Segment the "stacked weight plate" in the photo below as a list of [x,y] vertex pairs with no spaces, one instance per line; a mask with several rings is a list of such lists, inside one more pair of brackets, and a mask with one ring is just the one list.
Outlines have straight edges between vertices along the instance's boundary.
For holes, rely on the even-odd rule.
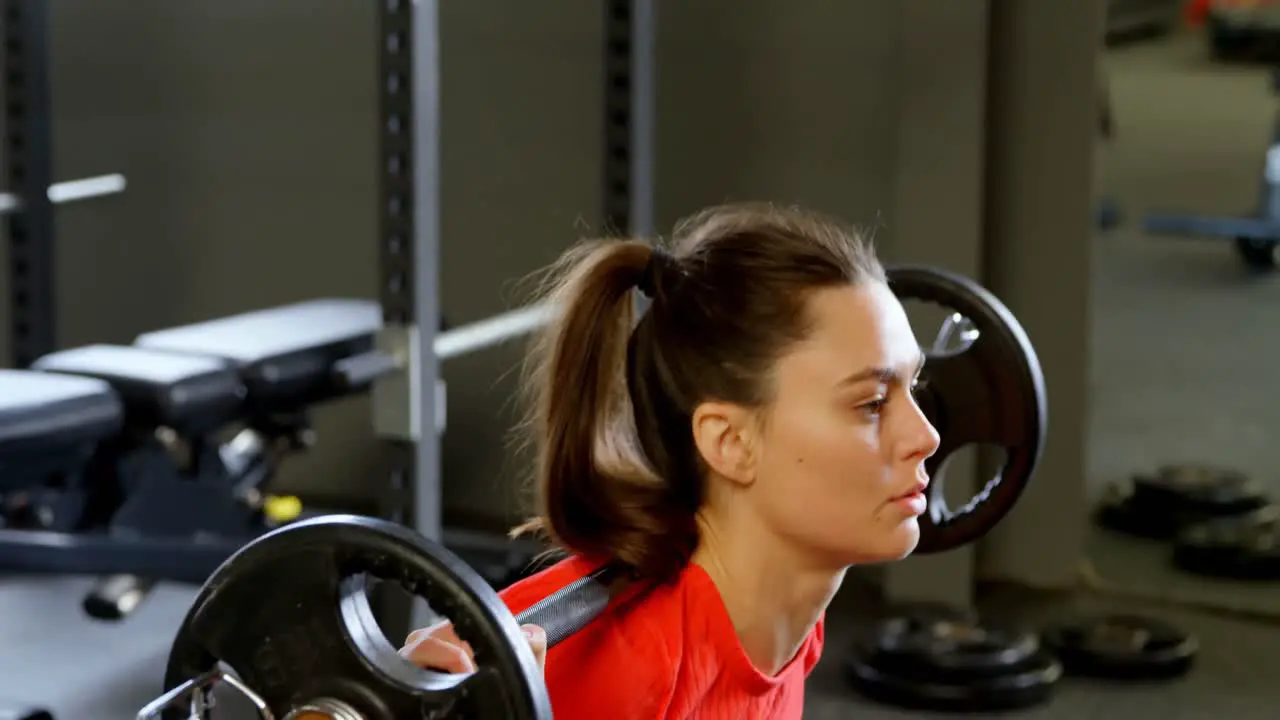
[[1259,483],[1243,474],[1229,469],[1200,465],[1165,466],[1153,475],[1135,476],[1130,487],[1114,487],[1098,508],[1097,521],[1102,527],[1132,536],[1173,542],[1172,560],[1176,567],[1188,573],[1240,580],[1280,581],[1280,508],[1275,507]]
[[900,610],[877,623],[847,653],[844,664],[846,676],[857,691],[875,702],[911,709],[956,713],[988,713],[1028,708],[1049,702],[1063,675],[1135,682],[1178,679],[1190,671],[1200,648],[1197,639],[1169,622],[1136,615],[1104,615],[1071,619],[1048,626],[1039,633],[1009,629],[997,629],[979,622],[974,615],[934,608]]
[[966,617],[927,612],[911,612],[884,619],[851,649],[845,660],[846,675],[857,690],[875,701],[900,707],[948,712],[990,712],[1035,706],[1048,700],[1063,671],[1060,663],[1043,649],[1034,633],[989,629]]

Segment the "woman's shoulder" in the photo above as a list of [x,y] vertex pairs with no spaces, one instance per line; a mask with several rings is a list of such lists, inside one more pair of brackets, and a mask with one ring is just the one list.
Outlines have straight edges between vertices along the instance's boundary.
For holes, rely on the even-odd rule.
[[[655,623],[658,629],[669,631],[671,623],[680,621],[689,607],[698,607],[698,603],[690,603],[690,594],[696,595],[701,588],[688,580],[686,571],[670,582],[657,585],[640,584],[624,589],[605,612],[602,625],[616,626],[621,625],[638,630]],[[574,582],[598,570],[602,564],[575,556],[570,556],[517,582],[500,592],[500,596],[511,611],[517,614]]]
[[[710,582],[701,582],[697,569],[691,566],[669,581],[658,584],[638,583],[622,590],[601,616],[560,645],[574,655],[580,651],[602,656],[622,653],[631,658],[645,657],[652,665],[678,668],[690,645],[703,645],[706,633],[718,625],[707,620],[721,604]],[[569,557],[510,586],[500,594],[512,613],[517,614],[577,580],[598,570],[601,564],[578,557]]]
[[[549,651],[545,675],[558,718],[597,717],[601,705],[628,709],[617,716],[620,719],[665,717],[675,694],[684,658],[690,645],[687,588],[679,579],[671,583],[623,591],[599,618]],[[570,557],[507,588],[500,595],[514,614],[518,613],[565,586],[596,571],[600,564]]]

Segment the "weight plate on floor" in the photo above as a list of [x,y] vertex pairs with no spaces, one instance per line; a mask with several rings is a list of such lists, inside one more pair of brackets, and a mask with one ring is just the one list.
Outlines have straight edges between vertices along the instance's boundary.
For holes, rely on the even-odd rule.
[[1133,478],[1133,502],[1144,511],[1161,512],[1172,515],[1184,515],[1195,521],[1250,512],[1267,504],[1266,493],[1259,483],[1240,472],[1231,469],[1200,464],[1180,464],[1161,467],[1154,475],[1138,475]]
[[1280,580],[1280,508],[1270,506],[1246,515],[1203,522],[1188,528],[1179,537],[1175,545],[1173,560],[1175,566],[1184,571],[1200,575],[1238,580],[1254,580],[1269,581]]
[[970,676],[985,674],[1000,674],[1024,661],[1039,650],[1038,638],[1031,633],[1010,633],[991,630],[971,621],[942,619],[926,620],[910,617],[896,617],[881,621],[875,641],[881,667],[927,666],[939,674]]
[[1167,622],[1134,615],[1117,614],[1072,621],[1048,628],[1042,634],[1043,645],[1057,655],[1067,674],[1114,679],[1164,679],[1180,677],[1189,671],[1199,650],[1199,644],[1195,637]]
[[1118,485],[1111,485],[1096,507],[1094,519],[1099,526],[1112,531],[1140,538],[1163,540],[1173,538],[1185,525],[1187,521],[1180,516],[1151,510],[1145,512],[1134,500],[1131,488]]
[[947,711],[979,712],[1031,707],[1047,700],[1062,673],[1058,661],[1042,649],[1034,634],[994,630],[971,622],[940,620],[922,624],[914,618],[897,617],[884,620],[852,647],[845,661],[845,671],[854,687],[872,700],[903,707]]

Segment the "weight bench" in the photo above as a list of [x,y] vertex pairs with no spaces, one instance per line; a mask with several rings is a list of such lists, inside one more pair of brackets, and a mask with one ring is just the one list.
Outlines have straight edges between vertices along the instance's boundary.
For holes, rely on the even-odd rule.
[[245,385],[250,412],[261,415],[296,412],[364,389],[368,382],[344,364],[372,353],[376,334],[382,325],[382,312],[378,302],[343,299],[319,299],[139,335],[134,344],[137,348],[215,358],[228,362],[238,370]]
[[[120,484],[124,500],[107,525],[94,532],[48,532],[37,530],[0,530],[0,569],[58,573],[127,574],[183,582],[202,582],[226,557],[267,527],[247,500],[275,471],[280,439],[305,430],[305,413],[312,405],[361,391],[366,383],[340,365],[371,350],[383,317],[379,305],[370,301],[316,300],[141,335],[132,346],[93,345],[50,354],[19,375],[44,379],[47,384],[91,386],[112,401],[119,443],[100,455],[101,476],[93,482]],[[179,438],[189,448],[190,464],[175,463],[160,437]],[[213,434],[239,422],[247,428],[230,443],[220,446],[211,441]],[[28,430],[25,436],[40,436],[39,430]]]
[[[199,583],[248,538],[149,537],[116,529],[108,522],[120,514],[121,485],[145,482],[175,485],[181,481],[149,460],[141,428],[167,423],[190,433],[217,426],[226,418],[231,398],[242,403],[237,374],[222,365],[220,372],[234,383],[215,393],[219,374],[205,361],[202,372],[176,372],[197,368],[197,359],[177,357],[171,364],[121,348],[94,346],[48,355],[35,364],[45,370],[0,371],[0,491],[27,492],[40,490],[58,499],[52,512],[68,518],[52,527],[0,527],[0,569],[21,572],[68,574],[137,573],[144,576]],[[201,403],[219,410],[202,415],[195,410]],[[137,478],[120,477],[124,468],[134,468]],[[199,381],[183,384],[188,375]]]
[[78,377],[63,377],[22,370],[0,370],[0,491],[22,489],[53,479],[71,479],[80,473],[99,444],[113,437],[121,430],[124,414],[122,404],[108,384],[100,380]]
[[125,431],[118,441],[100,453],[93,472],[92,484],[100,488],[97,523],[108,535],[186,541],[203,538],[231,549],[262,530],[256,509],[236,500],[234,489],[250,477],[255,488],[271,477],[274,466],[261,457],[227,458],[215,434],[245,419],[246,389],[236,369],[224,360],[127,346],[93,345],[53,353],[37,360],[32,368],[43,372],[96,378],[109,384],[123,402]]
[[202,436],[218,431],[242,416],[246,390],[237,372],[225,362],[217,359],[169,353],[128,346],[92,345],[58,352],[42,357],[31,366],[41,372],[96,378],[110,385],[123,402],[126,428],[151,434],[158,428],[169,428],[182,437]]

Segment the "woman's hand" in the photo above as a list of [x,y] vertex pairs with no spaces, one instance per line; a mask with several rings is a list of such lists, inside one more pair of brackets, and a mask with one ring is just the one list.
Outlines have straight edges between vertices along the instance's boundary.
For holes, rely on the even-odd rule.
[[[447,673],[471,673],[476,671],[473,648],[456,634],[451,623],[445,622],[411,632],[399,653],[404,657],[420,667]],[[536,625],[525,625],[521,628],[533,651],[541,671],[545,669],[547,644],[544,631]]]

